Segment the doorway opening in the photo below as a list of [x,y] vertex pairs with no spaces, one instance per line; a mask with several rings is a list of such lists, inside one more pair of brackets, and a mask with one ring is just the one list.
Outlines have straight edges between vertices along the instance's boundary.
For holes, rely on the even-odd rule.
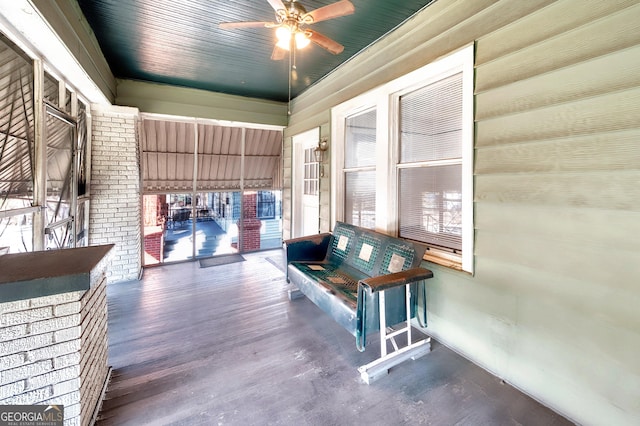
[[282,247],[282,190],[268,190],[266,191],[247,191],[211,192],[192,194],[172,193],[145,195],[143,199],[144,221],[144,262],[145,266],[196,259],[235,253],[241,253]]

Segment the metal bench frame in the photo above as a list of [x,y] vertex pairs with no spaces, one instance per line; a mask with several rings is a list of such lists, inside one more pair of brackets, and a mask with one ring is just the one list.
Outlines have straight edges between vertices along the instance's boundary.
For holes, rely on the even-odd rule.
[[[380,331],[380,358],[359,368],[360,375],[366,383],[370,383],[387,374],[390,368],[410,358],[416,359],[430,351],[430,338],[414,339],[411,322],[416,317],[421,326],[426,327],[426,293],[425,280],[434,276],[430,270],[419,267],[425,250],[425,246],[339,222],[333,232],[285,241],[287,260],[287,280],[298,287],[289,291],[289,298],[293,300],[304,295],[356,337],[356,345],[359,351],[364,351],[368,334]],[[358,251],[371,244],[378,245],[375,249],[367,248],[372,257],[365,256],[366,262]],[[338,244],[339,239],[348,234],[350,239],[349,244]],[[391,261],[399,259],[404,262],[401,269]],[[404,336],[403,345],[395,339],[400,336]],[[387,350],[390,342],[392,349]]]

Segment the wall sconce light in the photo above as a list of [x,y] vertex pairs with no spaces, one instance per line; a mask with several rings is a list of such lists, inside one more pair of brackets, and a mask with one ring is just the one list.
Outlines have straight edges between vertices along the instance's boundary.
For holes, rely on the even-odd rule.
[[328,148],[328,139],[325,137],[319,140],[318,145],[314,150],[315,159],[319,163],[320,171],[320,177],[324,177],[324,167],[323,163],[324,157],[324,152],[326,152]]

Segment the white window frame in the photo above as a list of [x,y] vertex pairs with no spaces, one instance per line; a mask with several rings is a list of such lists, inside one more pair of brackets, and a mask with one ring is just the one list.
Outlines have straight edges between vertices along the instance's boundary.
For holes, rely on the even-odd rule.
[[376,127],[376,178],[378,191],[376,193],[376,230],[391,235],[398,235],[398,178],[397,165],[399,161],[398,125],[399,99],[402,95],[462,71],[463,90],[462,167],[462,255],[456,254],[430,247],[425,256],[426,260],[474,273],[473,165],[474,147],[473,95],[474,91],[474,45],[471,44],[445,57],[332,108],[331,115],[331,141],[336,148],[332,157],[331,218],[332,228],[336,221],[344,221],[344,148],[345,132],[345,122],[347,117],[369,109],[375,108],[377,112]]

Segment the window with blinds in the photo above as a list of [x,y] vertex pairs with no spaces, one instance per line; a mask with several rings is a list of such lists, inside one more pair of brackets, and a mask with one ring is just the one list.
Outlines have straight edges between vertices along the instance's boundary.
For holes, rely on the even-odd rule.
[[470,44],[462,49],[334,107],[332,111],[332,137],[335,141],[335,182],[332,214],[336,219],[426,244],[428,249],[424,259],[450,267],[473,273],[474,266],[473,167],[474,148],[473,144],[474,126],[473,114],[474,46]]
[[344,221],[351,224],[370,229],[375,229],[376,189],[376,177],[375,173],[376,157],[376,110],[372,109],[362,113],[346,118],[345,128],[344,179],[345,184]]
[[398,169],[398,183],[399,205],[398,214],[399,236],[431,244],[446,249],[459,252],[462,248],[462,72],[399,97],[399,112],[400,120],[398,141],[400,154]]

